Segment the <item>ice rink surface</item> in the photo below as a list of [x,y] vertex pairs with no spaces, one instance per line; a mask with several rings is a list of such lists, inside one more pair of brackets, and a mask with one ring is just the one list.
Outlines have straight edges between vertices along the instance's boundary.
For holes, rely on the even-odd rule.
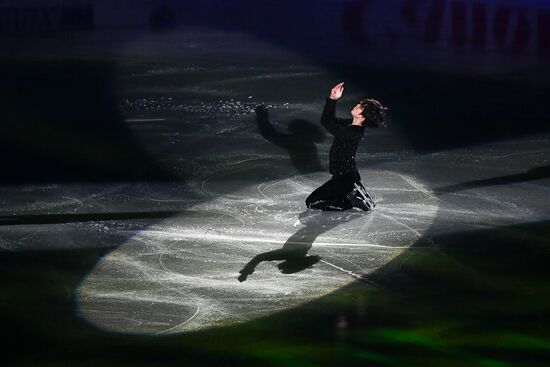
[[[177,60],[163,59],[161,49],[156,57],[140,57],[139,53],[156,54],[146,47],[160,47],[158,42],[144,39],[118,54],[118,104],[129,130],[159,165],[181,177],[173,181],[20,184],[1,187],[0,248],[6,253],[70,249],[77,250],[104,248],[106,254],[85,272],[76,289],[68,289],[75,304],[74,314],[95,328],[112,333],[157,335],[176,334],[242,323],[305,304],[353,283],[368,288],[385,287],[377,281],[394,259],[432,245],[432,237],[550,220],[549,134],[539,134],[432,153],[419,153],[409,147],[405,139],[391,128],[367,131],[356,158],[364,186],[375,196],[378,205],[374,211],[320,212],[306,209],[304,201],[310,192],[330,178],[328,171],[328,151],[332,138],[318,125],[326,94],[342,78],[310,62],[251,40],[239,50],[257,50],[259,57],[217,59],[215,54],[182,53]],[[353,104],[366,93],[375,98],[376,91],[358,91],[351,80],[336,113],[346,118]],[[259,255],[277,252],[284,260],[260,261],[245,281],[238,281],[239,271]],[[256,107],[266,106],[269,117],[257,116]],[[182,42],[181,50],[206,49]],[[285,273],[278,265],[284,262],[292,268]],[[265,57],[271,53],[280,57],[269,61]]]

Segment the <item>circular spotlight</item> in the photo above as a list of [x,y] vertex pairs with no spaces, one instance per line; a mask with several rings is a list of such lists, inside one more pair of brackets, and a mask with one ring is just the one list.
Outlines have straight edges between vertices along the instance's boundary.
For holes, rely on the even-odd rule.
[[[87,277],[77,291],[81,316],[101,328],[114,332],[148,334],[176,333],[238,323],[293,307],[318,298],[352,282],[364,280],[365,276],[387,263],[419,239],[431,223],[437,212],[437,201],[423,185],[413,177],[382,170],[361,172],[369,190],[377,197],[378,205],[374,211],[323,212],[305,209],[303,200],[327,175],[318,173],[291,177],[245,187],[246,182],[237,180],[236,172],[246,177],[246,171],[251,169],[257,174],[265,173],[255,167],[245,169],[232,168],[209,177],[202,185],[204,191],[214,196],[212,200],[191,207],[180,214],[142,231],[104,258]],[[237,279],[240,270],[254,270],[241,282]]]

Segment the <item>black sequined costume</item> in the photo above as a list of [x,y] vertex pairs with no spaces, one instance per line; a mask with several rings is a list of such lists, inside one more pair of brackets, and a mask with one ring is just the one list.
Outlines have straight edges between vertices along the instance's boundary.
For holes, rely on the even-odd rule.
[[[360,207],[364,210],[371,210],[376,205],[361,183],[361,178],[356,167],[355,156],[360,142],[364,135],[365,126],[351,125],[353,119],[339,119],[335,117],[336,100],[327,97],[321,119],[321,123],[334,137],[329,156],[329,171],[332,175],[331,179],[311,193],[306,200],[306,205],[310,208],[325,210],[343,210],[350,209],[355,206]],[[357,200],[364,201],[366,196],[366,205],[361,203],[357,204]]]

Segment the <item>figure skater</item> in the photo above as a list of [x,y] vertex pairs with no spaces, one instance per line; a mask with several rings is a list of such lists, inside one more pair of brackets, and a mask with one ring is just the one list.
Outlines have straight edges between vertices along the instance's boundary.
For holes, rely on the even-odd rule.
[[330,180],[312,192],[306,200],[307,207],[327,211],[341,211],[355,207],[366,211],[373,210],[376,204],[361,182],[361,178],[356,167],[355,157],[359,143],[364,135],[365,127],[374,128],[384,126],[387,108],[382,106],[377,100],[367,99],[360,101],[351,111],[352,119],[338,119],[335,115],[336,101],[341,98],[344,90],[344,81],[332,88],[330,95],[327,99],[321,117],[321,123],[334,137],[329,156],[329,171],[332,176]]

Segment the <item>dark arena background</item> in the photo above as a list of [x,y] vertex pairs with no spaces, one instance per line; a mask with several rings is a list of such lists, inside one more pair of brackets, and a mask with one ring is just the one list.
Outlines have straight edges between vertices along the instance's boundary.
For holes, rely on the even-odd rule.
[[[550,366],[550,1],[534,0],[180,0],[0,0],[0,313],[2,329],[2,366],[329,366],[509,367]],[[346,118],[359,99],[376,98],[389,108],[387,128],[367,129],[355,158],[363,182],[378,204],[374,211],[322,212],[305,207],[307,195],[328,179],[328,153],[333,138],[319,123],[325,100],[334,84],[345,81],[345,93],[337,104],[337,116]],[[256,270],[243,282],[238,271],[253,263]]]

